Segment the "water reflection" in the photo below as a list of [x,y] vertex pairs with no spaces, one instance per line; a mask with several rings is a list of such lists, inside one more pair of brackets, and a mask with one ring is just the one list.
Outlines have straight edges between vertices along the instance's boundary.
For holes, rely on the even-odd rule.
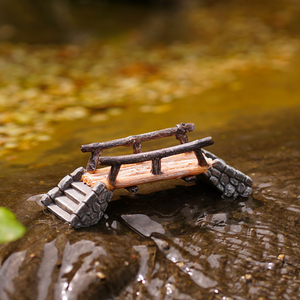
[[208,277],[203,274],[200,270],[204,268],[197,262],[190,261],[189,259],[184,258],[181,254],[179,250],[174,247],[169,247],[168,243],[163,240],[155,238],[152,238],[160,250],[165,254],[166,258],[172,262],[183,272],[190,276],[193,281],[200,287],[205,288],[214,287],[217,283],[217,281],[212,280]]
[[58,251],[56,247],[55,246],[55,240],[52,240],[54,241],[45,244],[44,249],[44,256],[37,274],[37,277],[39,281],[38,289],[38,293],[37,300],[42,300],[46,299],[50,285],[51,285],[52,277],[53,270],[57,262],[58,258]]
[[9,300],[15,289],[14,280],[18,275],[20,266],[22,264],[26,254],[26,250],[23,251],[14,253],[5,261],[1,267],[0,272],[0,298],[4,300]]
[[[209,203],[212,199],[212,194],[206,197],[204,187],[204,193],[199,197],[199,186],[179,187],[172,190],[159,192],[149,196],[145,196],[150,202],[143,202],[141,194],[137,200],[123,198],[123,204],[132,214],[122,215],[122,205],[119,209],[122,220],[131,228],[142,236],[151,239],[155,244],[155,251],[152,244],[138,248],[141,256],[140,264],[141,268],[136,279],[136,290],[131,292],[147,293],[151,295],[160,293],[161,298],[162,289],[169,298],[177,288],[163,279],[156,272],[162,264],[159,252],[173,265],[172,272],[178,276],[184,273],[200,288],[209,289],[217,286],[220,273],[224,269],[228,255],[220,251],[228,253],[227,248],[231,249],[231,251],[240,250],[242,241],[235,236],[245,230],[243,224],[253,223],[250,218],[253,214],[252,207],[257,205],[250,199],[246,201],[228,199],[221,200],[220,195],[216,194],[213,203]],[[219,246],[209,250],[208,240],[217,242]],[[137,211],[141,212],[142,204],[147,207],[147,215],[133,213]],[[233,215],[239,211],[240,219],[234,219]],[[154,250],[155,254],[154,262],[150,254]],[[172,202],[172,206],[165,205],[164,200],[168,203]],[[160,287],[153,290],[155,283]],[[160,286],[165,282],[164,289]],[[114,213],[118,213],[114,207]],[[156,274],[154,279],[152,273]],[[187,300],[189,295],[185,295]],[[210,291],[214,294],[215,290]],[[178,299],[174,297],[169,299]]]
[[97,280],[105,279],[105,275],[100,271],[103,267],[99,261],[99,257],[103,255],[107,255],[106,251],[100,246],[96,246],[93,242],[85,240],[81,240],[72,245],[68,242],[65,248],[58,278],[58,282],[55,289],[55,299],[61,299],[65,300],[70,299],[77,299],[81,293],[88,289],[89,285]]

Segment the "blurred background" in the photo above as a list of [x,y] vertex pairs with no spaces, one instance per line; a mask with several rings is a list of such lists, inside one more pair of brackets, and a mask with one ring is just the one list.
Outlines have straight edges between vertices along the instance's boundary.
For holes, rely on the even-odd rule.
[[[299,76],[299,69],[290,70],[299,63],[300,5],[299,0],[253,1],[229,0],[225,2],[216,0],[130,0],[124,1],[86,0],[18,0],[12,1],[0,0],[0,154],[6,156],[15,150],[29,149],[35,145],[52,139],[55,133],[58,139],[60,130],[55,129],[57,124],[65,123],[63,127],[77,128],[74,124],[68,125],[67,121],[76,121],[76,125],[91,122],[100,127],[112,117],[120,116],[128,107],[138,108],[133,114],[143,114],[143,120],[157,120],[158,125],[151,128],[168,127],[169,122],[158,121],[167,112],[175,118],[173,122],[192,121],[197,124],[201,114],[201,127],[221,126],[238,114],[257,113],[284,106],[292,106],[300,102],[294,92],[282,101],[275,86],[268,86],[269,93],[261,99],[253,95],[247,99],[243,79],[249,77],[254,85],[248,90],[264,89],[267,85],[259,86],[266,74],[285,74],[285,78]],[[191,109],[186,111],[185,117],[178,114],[185,106],[187,100]],[[223,88],[213,95],[206,96],[205,92]],[[236,92],[226,98],[224,90]],[[126,111],[130,124],[130,112]],[[262,76],[254,83],[256,76]],[[268,77],[272,81],[277,79]]]

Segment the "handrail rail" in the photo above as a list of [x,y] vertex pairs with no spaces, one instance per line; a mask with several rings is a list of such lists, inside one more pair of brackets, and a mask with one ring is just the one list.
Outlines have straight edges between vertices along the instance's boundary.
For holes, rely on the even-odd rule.
[[133,154],[117,156],[100,157],[99,160],[101,164],[106,165],[110,165],[111,167],[108,177],[108,179],[111,185],[114,185],[121,166],[123,164],[130,164],[152,160],[152,169],[151,171],[153,175],[157,175],[161,174],[161,159],[165,157],[187,152],[194,151],[198,161],[198,164],[203,167],[208,166],[207,163],[200,148],[211,145],[214,143],[211,137],[207,137],[202,139],[187,143],[179,145],[161,149],[137,154]]
[[124,138],[114,140],[100,143],[93,143],[80,146],[82,152],[92,152],[86,168],[88,172],[89,171],[95,171],[99,162],[99,159],[101,155],[103,150],[108,149],[115,147],[122,146],[133,146],[133,153],[137,154],[142,152],[142,148],[141,143],[143,142],[161,138],[165,137],[169,137],[175,135],[176,139],[180,141],[181,144],[188,143],[188,138],[186,133],[194,130],[196,126],[192,123],[180,123],[174,127],[142,134],[138,135],[135,135]]
[[152,160],[156,158],[160,159],[166,157],[186,152],[195,151],[196,149],[211,145],[214,143],[211,137],[207,137],[202,139],[197,140],[187,143],[157,150],[154,150],[137,154],[132,154],[116,156],[103,156],[99,158],[100,165],[130,164]]
[[174,127],[161,130],[154,131],[137,135],[135,135],[124,138],[98,143],[93,143],[80,146],[82,152],[91,152],[99,149],[103,150],[108,149],[115,147],[122,146],[133,146],[134,144],[143,142],[155,139],[177,135],[180,137],[186,133],[194,130],[196,126],[192,123],[180,123]]

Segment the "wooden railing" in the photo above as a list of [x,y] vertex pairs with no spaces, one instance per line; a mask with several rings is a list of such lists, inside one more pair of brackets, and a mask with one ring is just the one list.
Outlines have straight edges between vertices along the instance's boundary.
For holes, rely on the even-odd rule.
[[142,142],[148,141],[161,138],[173,136],[175,135],[176,139],[180,141],[181,144],[188,142],[187,132],[191,132],[195,129],[195,125],[192,123],[180,123],[174,127],[142,134],[139,135],[135,135],[124,138],[114,140],[100,143],[93,143],[81,146],[81,152],[92,152],[86,168],[87,171],[95,171],[97,167],[99,162],[99,158],[101,155],[103,150],[121,146],[133,146],[133,152],[136,154],[142,152]]
[[[108,178],[110,184],[114,185],[121,166],[123,164],[132,164],[152,160],[152,167],[151,172],[155,175],[161,174],[161,160],[162,158],[174,155],[193,151],[197,157],[198,163],[201,167],[207,166],[206,160],[200,148],[214,144],[211,137],[207,137],[202,139],[189,142],[187,137],[186,132],[194,130],[195,126],[191,123],[186,124],[182,123],[175,127],[134,136],[102,143],[94,143],[81,146],[81,152],[92,152],[87,167],[87,171],[95,172],[98,164],[111,166]],[[141,144],[142,142],[165,137],[173,136],[174,134],[181,143],[180,145],[142,153],[142,149]],[[103,150],[119,146],[133,146],[134,154],[115,156],[100,157]]]

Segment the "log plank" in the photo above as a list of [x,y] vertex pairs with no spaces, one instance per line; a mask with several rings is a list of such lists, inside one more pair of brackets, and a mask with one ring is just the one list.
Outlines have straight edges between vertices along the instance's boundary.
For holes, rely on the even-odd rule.
[[181,123],[174,127],[142,134],[130,136],[128,137],[114,140],[100,143],[93,143],[80,146],[82,152],[92,152],[98,149],[104,150],[120,146],[133,146],[142,142],[158,139],[175,135],[182,143],[187,142],[187,137],[185,136],[186,132],[194,131],[195,125],[192,123]]
[[106,186],[108,190],[111,190],[133,186],[151,182],[172,179],[179,179],[187,176],[196,175],[203,173],[211,167],[214,162],[212,159],[204,157],[207,163],[207,166],[199,166],[197,157],[193,152],[189,152],[166,157],[161,159],[161,174],[155,175],[151,173],[152,167],[152,161],[147,161],[138,163],[122,165],[120,169],[116,180],[114,184],[109,183],[109,176],[111,167],[107,167],[98,169],[93,173],[87,172],[82,176],[82,181],[93,187],[97,181],[103,182]]

